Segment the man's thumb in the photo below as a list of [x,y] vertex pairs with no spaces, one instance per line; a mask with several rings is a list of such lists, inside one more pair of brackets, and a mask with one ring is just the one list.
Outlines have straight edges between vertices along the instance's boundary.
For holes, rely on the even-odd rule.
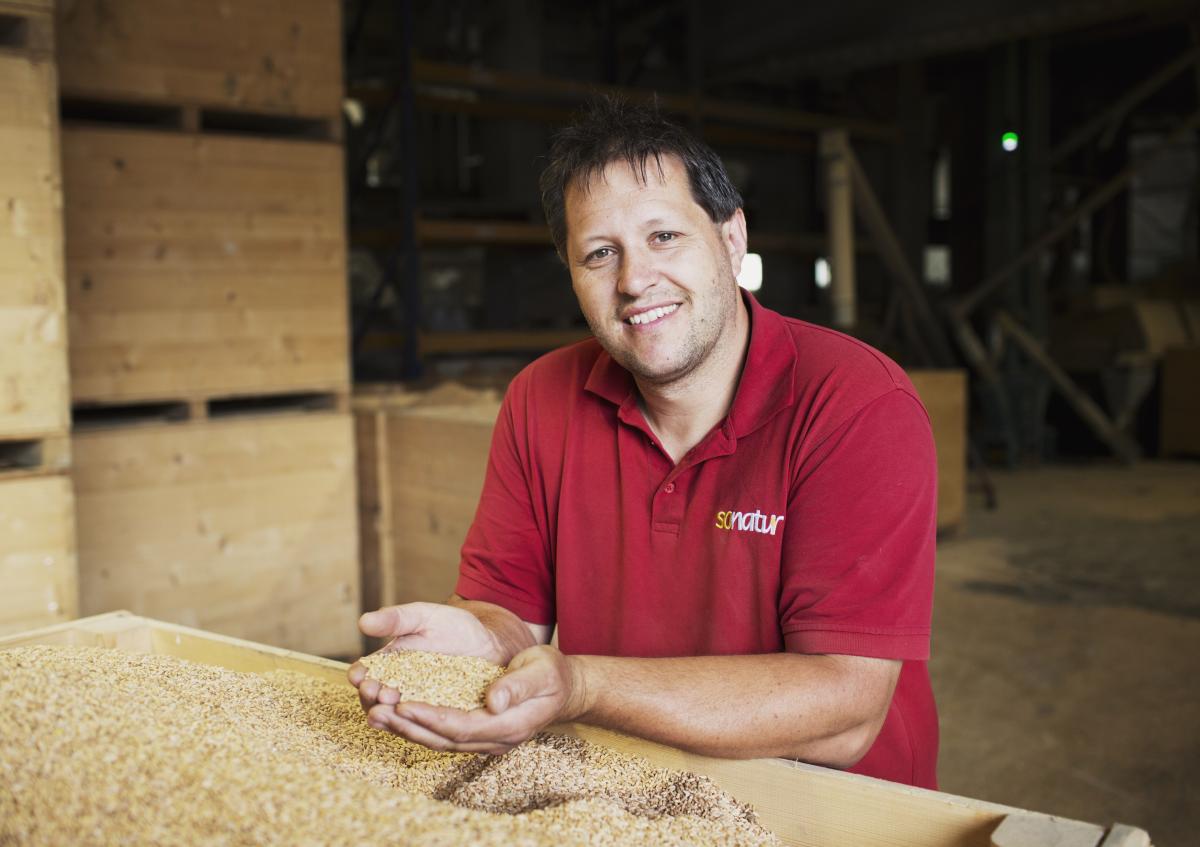
[[404,616],[401,609],[397,607],[386,607],[376,611],[363,614],[359,620],[359,629],[366,636],[383,638],[400,636],[408,633],[409,627],[404,626]]

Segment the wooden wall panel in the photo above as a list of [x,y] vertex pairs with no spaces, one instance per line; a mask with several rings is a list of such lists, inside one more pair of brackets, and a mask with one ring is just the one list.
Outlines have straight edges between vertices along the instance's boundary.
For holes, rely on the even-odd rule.
[[67,271],[70,324],[72,395],[77,402],[117,402],[182,397],[348,389],[349,379],[342,151],[334,144],[162,133],[124,129],[66,128],[63,139]]
[[59,59],[64,95],[123,100],[146,100],[301,116],[329,117],[339,115],[342,92],[341,43],[341,4],[336,0],[241,0],[219,3],[203,0],[62,0],[58,3]]
[[82,607],[87,614],[122,609],[293,649],[327,655],[351,655],[361,643],[356,624],[359,608],[353,431],[349,413],[312,413],[239,418],[77,432],[74,439]]
[[30,437],[66,431],[70,421],[67,381],[67,335],[65,318],[57,106],[53,63],[45,56],[0,51],[0,437]]
[[71,620],[78,615],[78,594],[74,531],[73,502],[70,479],[63,475],[0,481],[0,634]]

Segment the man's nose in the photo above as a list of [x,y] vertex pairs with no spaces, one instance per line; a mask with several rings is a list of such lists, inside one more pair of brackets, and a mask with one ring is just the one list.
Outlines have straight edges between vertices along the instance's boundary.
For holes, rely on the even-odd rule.
[[651,256],[644,250],[628,250],[622,256],[619,275],[618,286],[620,293],[632,298],[638,297],[654,284],[658,273]]

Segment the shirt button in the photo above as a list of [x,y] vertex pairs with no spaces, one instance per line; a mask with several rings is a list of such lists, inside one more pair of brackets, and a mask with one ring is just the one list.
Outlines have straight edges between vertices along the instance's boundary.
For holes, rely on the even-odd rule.
[[663,489],[665,493],[669,494],[674,492],[675,488],[675,484],[672,482],[668,482]]

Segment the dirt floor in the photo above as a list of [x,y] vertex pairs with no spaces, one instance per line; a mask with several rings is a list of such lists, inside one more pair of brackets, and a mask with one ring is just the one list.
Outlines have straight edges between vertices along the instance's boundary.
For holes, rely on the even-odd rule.
[[940,543],[931,669],[941,717],[940,782],[945,791],[1103,824],[1122,822],[1146,828],[1157,847],[1180,847],[1200,843],[1200,534],[1200,462],[1146,462],[1130,468],[1105,463],[992,473],[999,507],[986,511],[981,494],[971,493],[967,528]]

